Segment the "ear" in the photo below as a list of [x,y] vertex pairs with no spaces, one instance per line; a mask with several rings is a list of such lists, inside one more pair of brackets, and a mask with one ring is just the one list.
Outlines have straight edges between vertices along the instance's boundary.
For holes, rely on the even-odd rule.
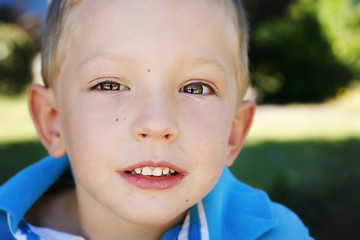
[[30,113],[38,134],[42,143],[47,150],[50,155],[57,158],[63,156],[66,152],[63,140],[60,131],[58,115],[58,112],[55,99],[52,90],[43,86],[38,84],[35,84],[30,87],[28,100]]
[[256,105],[253,101],[247,100],[241,103],[238,107],[233,121],[229,139],[227,151],[226,155],[225,166],[231,166],[236,158],[240,152],[242,148],[247,135],[252,123],[256,107]]

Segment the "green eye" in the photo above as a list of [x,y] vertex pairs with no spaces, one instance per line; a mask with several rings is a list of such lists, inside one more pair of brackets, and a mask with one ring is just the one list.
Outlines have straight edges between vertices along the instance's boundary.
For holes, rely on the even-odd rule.
[[196,95],[204,94],[202,95],[214,94],[215,92],[214,88],[208,84],[200,82],[193,82],[195,83],[191,83],[183,87],[178,91],[190,94],[198,94]]

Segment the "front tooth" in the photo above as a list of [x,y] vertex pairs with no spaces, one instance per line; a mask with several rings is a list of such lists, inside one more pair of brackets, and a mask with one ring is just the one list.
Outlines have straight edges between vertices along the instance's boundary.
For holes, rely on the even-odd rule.
[[142,175],[146,175],[147,176],[152,175],[152,171],[150,167],[144,167],[142,170]]
[[137,168],[134,170],[136,174],[140,174],[141,172],[141,168]]
[[163,175],[167,175],[169,172],[170,171],[169,168],[164,168],[163,172],[162,170]]
[[156,167],[152,172],[152,175],[155,176],[161,176],[162,174],[162,169],[160,167]]

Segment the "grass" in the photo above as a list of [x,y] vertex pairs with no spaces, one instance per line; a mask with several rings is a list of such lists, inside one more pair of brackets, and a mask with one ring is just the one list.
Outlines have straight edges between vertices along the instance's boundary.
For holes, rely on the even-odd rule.
[[25,94],[16,98],[12,98],[0,96],[0,143],[4,143],[35,139],[36,139],[36,132],[31,120],[27,105],[27,98]]
[[27,141],[7,143],[0,143],[0,184],[1,184],[20,170],[46,156],[47,152],[39,141],[35,140],[31,141]]
[[323,104],[310,104],[306,105],[296,104],[281,106],[268,105],[264,106],[260,106],[255,116],[254,123],[249,135],[249,141],[254,143],[264,141],[280,141],[319,140],[344,140],[350,138],[360,138],[360,88],[352,91],[346,91],[336,99]]

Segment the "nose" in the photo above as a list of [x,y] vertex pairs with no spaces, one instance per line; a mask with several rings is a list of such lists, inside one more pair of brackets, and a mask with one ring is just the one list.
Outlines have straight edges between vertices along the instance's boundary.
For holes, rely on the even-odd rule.
[[132,130],[133,137],[137,140],[141,141],[146,139],[157,140],[162,140],[170,143],[176,141],[179,134],[179,130],[176,119],[175,107],[172,105],[170,100],[160,96],[149,96],[146,101],[142,101],[137,111],[137,115],[133,123]]

